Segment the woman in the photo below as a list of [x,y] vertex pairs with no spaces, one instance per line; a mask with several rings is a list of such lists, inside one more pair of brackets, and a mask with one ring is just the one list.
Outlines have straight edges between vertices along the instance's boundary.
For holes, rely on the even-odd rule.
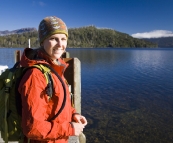
[[[69,136],[78,136],[82,132],[84,128],[87,124],[85,117],[77,113],[71,105],[70,94],[68,90],[68,86],[66,83],[66,91],[67,95],[65,105],[61,113],[53,120],[51,120],[61,107],[64,97],[64,91],[61,83],[54,73],[51,73],[53,80],[53,95],[50,99],[45,90],[47,85],[44,75],[39,69],[35,68],[30,68],[26,72],[21,81],[18,89],[22,97],[22,123],[23,133],[30,141],[30,143],[64,143],[68,142]],[[25,67],[29,67],[35,64],[43,63],[48,64],[60,75],[64,82],[66,81],[63,74],[67,66],[67,64],[61,59],[61,55],[65,52],[67,46],[68,32],[67,28],[64,22],[60,19],[54,16],[50,16],[45,18],[40,22],[38,31],[39,33],[40,48],[35,50],[27,48],[25,49],[21,59],[21,66]]]

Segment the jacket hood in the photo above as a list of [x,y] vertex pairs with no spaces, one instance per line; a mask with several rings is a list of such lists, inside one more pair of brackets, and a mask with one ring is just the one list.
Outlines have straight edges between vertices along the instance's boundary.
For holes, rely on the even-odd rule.
[[52,61],[44,50],[43,48],[34,49],[30,48],[26,48],[23,53],[21,58],[20,65],[23,67],[30,67],[36,64],[41,64],[43,63],[51,65],[56,71],[56,68],[61,69],[64,73],[65,68],[66,69],[68,65],[69,64],[65,63],[65,61],[60,58],[58,60],[58,65],[54,64],[53,61]]
[[38,61],[40,60],[35,60],[34,57],[37,56],[37,50],[32,49],[28,48],[26,48],[23,53],[21,59],[21,60],[20,62],[21,66],[25,67],[29,67],[35,64],[42,63],[43,61],[42,60]]

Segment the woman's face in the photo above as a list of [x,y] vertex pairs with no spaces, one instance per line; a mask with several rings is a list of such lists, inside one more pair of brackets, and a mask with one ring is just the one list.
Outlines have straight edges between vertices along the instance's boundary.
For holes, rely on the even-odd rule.
[[64,52],[66,48],[67,44],[67,38],[65,34],[56,34],[52,35],[43,41],[43,45],[44,49],[53,61],[55,61],[61,57],[61,56]]

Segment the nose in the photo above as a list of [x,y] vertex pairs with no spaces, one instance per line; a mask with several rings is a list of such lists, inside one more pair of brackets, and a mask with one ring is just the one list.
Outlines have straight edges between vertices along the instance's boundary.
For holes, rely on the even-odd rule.
[[56,40],[58,46],[61,47],[62,46],[62,42],[59,38],[58,40]]

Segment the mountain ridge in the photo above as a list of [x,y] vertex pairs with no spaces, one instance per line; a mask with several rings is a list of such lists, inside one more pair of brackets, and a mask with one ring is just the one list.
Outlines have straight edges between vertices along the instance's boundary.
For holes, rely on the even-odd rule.
[[168,48],[173,48],[173,37],[161,37],[159,38],[142,38],[143,40],[148,41],[154,43],[155,43],[159,46],[157,47]]
[[[134,38],[128,34],[117,31],[112,29],[104,28],[98,28],[94,26],[84,26],[86,27],[73,28],[69,28],[68,31],[69,31],[68,44],[69,47],[125,47],[130,48],[135,47],[133,48],[142,47],[158,47],[157,44],[144,40],[136,38]],[[32,47],[37,47],[39,46],[38,35],[38,31],[34,28],[22,28],[16,30],[10,31],[6,30],[4,31],[0,31],[0,47],[24,47],[28,45],[28,39],[31,39],[31,43]]]
[[33,32],[38,30],[35,28],[21,28],[19,29],[10,31],[8,30],[0,31],[0,36],[5,36],[13,34],[21,34],[27,32]]

